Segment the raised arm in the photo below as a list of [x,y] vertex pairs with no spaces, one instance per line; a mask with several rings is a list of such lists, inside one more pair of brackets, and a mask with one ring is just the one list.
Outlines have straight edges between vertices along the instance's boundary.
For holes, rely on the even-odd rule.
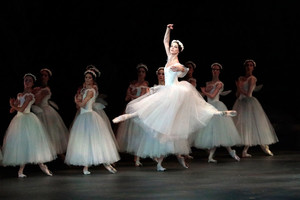
[[163,41],[166,52],[166,53],[169,57],[170,53],[170,32],[172,28],[173,30],[173,24],[168,24],[167,27],[164,37],[164,40]]

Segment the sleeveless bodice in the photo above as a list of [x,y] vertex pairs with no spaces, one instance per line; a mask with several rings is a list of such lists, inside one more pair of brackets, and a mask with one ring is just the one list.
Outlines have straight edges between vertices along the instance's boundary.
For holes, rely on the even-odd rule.
[[27,106],[23,112],[18,112],[18,115],[22,113],[30,113],[30,110],[32,105],[35,101],[34,95],[31,93],[26,93],[25,95],[19,96],[18,97],[19,102],[20,102],[18,106],[18,107],[22,107],[25,101],[26,97],[27,96],[31,95],[33,97],[32,99]]
[[44,97],[41,101],[39,105],[39,106],[44,107],[42,106],[47,106],[50,104],[48,102],[51,97],[51,92],[49,88],[47,86],[46,88],[42,88],[39,92],[42,92],[44,90],[48,90],[49,94]]
[[149,87],[145,86],[137,86],[137,87],[131,84],[130,87],[132,90],[136,90],[136,94],[132,94],[138,97],[142,94],[141,93],[142,89],[146,89]]
[[208,82],[206,86],[212,87],[212,88],[209,93],[212,94],[215,90],[218,83],[221,83],[222,85],[222,86],[217,95],[212,99],[208,97],[207,98],[208,103],[215,102],[215,101],[219,101],[220,93],[223,91],[224,87],[223,83],[220,81],[216,81],[218,82],[212,83]]
[[[176,84],[178,83],[178,77],[182,78],[183,77],[185,76],[188,71],[188,69],[187,69],[183,72],[176,72],[172,71],[171,66],[165,66],[164,69],[165,80],[165,84],[166,86]],[[175,65],[181,65],[180,63],[176,63]]]
[[[251,90],[250,92],[250,97],[252,97],[252,94],[255,88],[257,79],[255,79],[257,78],[253,76],[249,76],[246,80],[242,81],[242,89],[247,92],[248,92],[249,88],[249,79],[252,78],[255,80],[255,85],[249,89]],[[241,98],[246,97],[245,95],[241,94],[240,96]]]
[[83,98],[82,98],[83,100],[86,96],[88,91],[92,91],[94,95],[93,96],[85,105],[85,106],[80,108],[80,112],[81,114],[87,112],[91,112],[93,107],[93,105],[96,99],[97,95],[96,91],[94,90],[96,89],[91,88],[93,89],[84,89]]

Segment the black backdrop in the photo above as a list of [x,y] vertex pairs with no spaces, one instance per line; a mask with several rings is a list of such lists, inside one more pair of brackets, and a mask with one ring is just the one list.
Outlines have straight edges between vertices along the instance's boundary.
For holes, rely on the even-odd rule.
[[105,111],[111,119],[123,111],[125,104],[124,99],[127,86],[130,81],[136,78],[135,66],[142,61],[150,68],[146,78],[152,86],[156,81],[155,70],[166,63],[166,57],[162,41],[167,24],[174,23],[174,29],[171,33],[171,39],[180,39],[186,48],[179,56],[181,63],[191,60],[197,64],[195,75],[198,81],[198,88],[211,78],[210,64],[217,61],[225,67],[220,76],[225,85],[225,90],[234,90],[231,94],[221,99],[230,109],[234,102],[235,81],[239,75],[244,74],[243,61],[248,58],[254,59],[258,64],[253,74],[258,78],[258,84],[263,84],[262,90],[254,94],[261,103],[274,126],[281,141],[279,145],[283,147],[299,147],[299,94],[298,83],[299,27],[299,11],[295,1],[281,1],[277,0],[257,1],[174,1],[113,1],[109,3],[102,1],[22,1],[13,0],[1,3],[1,79],[1,113],[4,118],[1,123],[1,131],[0,136],[4,136],[7,127],[14,114],[9,113],[9,98],[14,96],[23,89],[23,75],[28,72],[38,75],[40,69],[46,67],[52,70],[53,77],[50,83],[53,95],[53,100],[61,107],[59,111],[68,127],[76,112],[73,97],[77,89],[83,82],[83,73],[87,64],[93,64],[101,70],[101,76],[98,80],[100,92],[106,94],[108,105]]

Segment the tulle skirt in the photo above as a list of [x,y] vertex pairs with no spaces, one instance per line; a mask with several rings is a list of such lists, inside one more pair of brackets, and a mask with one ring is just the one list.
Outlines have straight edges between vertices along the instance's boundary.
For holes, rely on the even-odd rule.
[[262,107],[258,100],[254,97],[246,97],[237,99],[233,107],[233,109],[237,111],[237,116],[232,118],[235,124],[239,133],[240,133],[243,145],[255,146],[256,145],[267,145],[272,144],[278,142],[278,139],[272,125],[269,120]]
[[136,122],[132,119],[129,119],[125,121],[120,123],[118,127],[116,136],[119,147],[119,150],[122,152],[130,153],[131,154],[136,155],[142,138],[143,132],[143,128]]
[[40,112],[36,113],[36,114],[41,121],[42,121],[46,128],[50,138],[53,145],[56,150],[57,154],[62,154],[66,152],[68,141],[69,135],[69,131],[65,125],[61,117],[55,109],[50,106],[42,106],[44,107],[39,107],[44,111]]
[[3,147],[3,160],[2,162],[4,166],[14,166],[21,165],[29,163],[35,164],[47,162],[54,160],[56,157],[56,152],[45,129],[43,125],[34,113],[18,113],[12,120],[7,130],[4,138]]
[[156,86],[155,88],[151,88],[150,92],[128,103],[125,113],[134,113],[138,115],[137,121],[143,126],[149,129],[152,129],[155,135],[163,140],[183,139],[187,139],[190,134],[205,126],[214,114],[218,113],[217,109],[206,102],[198,91],[189,83],[185,81],[182,81],[175,84],[166,86]]
[[180,139],[164,141],[159,140],[159,139],[152,134],[147,133],[147,131],[143,131],[145,132],[142,132],[142,136],[139,144],[137,150],[136,155],[143,158],[149,157],[152,158],[158,158],[162,156],[175,155],[173,154],[183,155],[187,155],[192,152],[191,151],[190,146],[187,140],[188,139]]
[[[222,146],[225,147],[230,147],[236,145],[240,145],[241,143],[241,138],[231,117],[214,116],[209,122],[207,126],[202,129],[196,134],[194,142],[194,145],[196,148],[209,149]],[[226,111],[228,110],[224,103],[220,101],[215,101],[211,103],[211,104],[220,111]]]
[[110,129],[103,119],[94,111],[90,111],[78,115],[75,120],[71,129],[69,141],[65,161],[65,163],[72,165],[83,166],[87,166],[103,164],[108,164],[116,162],[120,159],[119,155],[115,141],[112,136]]

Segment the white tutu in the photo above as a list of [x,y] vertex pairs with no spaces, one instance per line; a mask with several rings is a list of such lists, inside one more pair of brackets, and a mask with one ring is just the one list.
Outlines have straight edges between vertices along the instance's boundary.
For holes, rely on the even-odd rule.
[[120,159],[118,151],[110,129],[104,119],[96,112],[92,110],[92,106],[95,101],[96,93],[94,89],[87,89],[85,93],[85,96],[88,90],[92,90],[94,93],[94,97],[86,104],[85,108],[81,108],[81,112],[76,118],[71,129],[69,141],[65,161],[65,163],[72,165],[84,166],[88,166],[102,164],[108,164],[116,162]]
[[35,164],[47,162],[54,160],[56,157],[56,153],[49,138],[48,137],[45,129],[40,121],[35,114],[31,113],[21,113],[19,112],[12,120],[7,130],[4,138],[3,147],[3,166],[13,166],[22,165],[27,163],[31,163]]
[[154,134],[150,134],[145,130],[144,130],[141,135],[142,136],[137,149],[136,155],[143,158],[149,157],[152,158],[158,158],[162,156],[166,156],[175,154],[182,155],[187,155],[192,152],[191,151],[190,146],[187,140],[185,139],[180,139],[164,141],[164,142],[160,141],[157,137],[154,137]]
[[237,116],[232,118],[235,124],[239,133],[240,133],[243,145],[255,146],[256,145],[269,145],[278,142],[278,139],[272,125],[269,120],[262,107],[258,101],[255,97],[245,97],[243,98],[238,98],[234,104],[233,109],[237,111]]
[[125,121],[120,123],[118,127],[116,136],[118,145],[119,145],[119,150],[122,152],[130,153],[131,154],[136,155],[142,138],[143,132],[144,131],[142,127],[133,119],[129,119]]
[[213,106],[207,103],[196,89],[189,83],[185,81],[181,81],[170,85],[156,87],[153,93],[148,93],[130,102],[127,106],[126,113],[137,113],[138,119],[143,127],[144,124],[149,129],[153,129],[156,134],[164,140],[175,139],[187,139],[190,134],[205,126],[214,114],[218,112]]
[[[196,148],[209,149],[222,146],[225,147],[230,147],[232,146],[241,144],[241,139],[239,134],[231,117],[214,116],[207,126],[202,129],[197,133],[193,144]],[[220,111],[226,111],[228,110],[224,103],[220,101],[214,101],[210,103]]]

